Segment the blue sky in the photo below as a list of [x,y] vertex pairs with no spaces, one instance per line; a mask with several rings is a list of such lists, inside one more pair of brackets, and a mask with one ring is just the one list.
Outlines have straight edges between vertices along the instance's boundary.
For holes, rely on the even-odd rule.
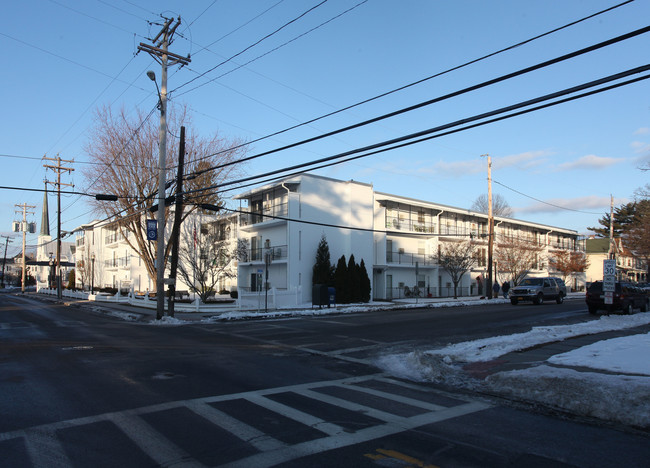
[[[253,140],[454,67],[620,3],[594,0],[518,1],[328,0],[279,32],[171,96],[172,102],[190,106],[194,127],[204,136],[217,133],[227,139]],[[89,160],[84,151],[96,107],[108,105],[134,114],[137,108],[146,113],[156,105],[155,88],[144,73],[150,69],[160,74],[159,66],[145,53],[134,56],[137,46],[159,31],[160,14],[183,18],[171,51],[193,57],[189,67],[170,70],[170,91],[248,47],[322,0],[199,0],[185,1],[101,0],[37,0],[4,4],[0,42],[5,59],[1,76],[0,153],[5,169],[0,172],[0,187],[43,188],[43,179],[54,180],[55,172],[44,170],[42,156],[74,160],[74,172],[61,179],[85,190],[82,170]],[[319,175],[374,184],[375,190],[467,208],[487,189],[485,153],[493,158],[494,192],[503,196],[515,210],[516,218],[587,232],[608,209],[611,194],[617,206],[630,200],[635,189],[648,183],[650,174],[637,168],[650,160],[650,83],[643,81],[615,90],[375,156],[317,171]],[[246,164],[245,172],[252,175],[371,144],[496,109],[646,64],[643,52],[650,48],[650,33],[623,43],[419,110]],[[649,25],[650,2],[637,0],[612,11],[510,51],[326,119],[251,145],[250,155],[437,97]],[[20,219],[14,205],[25,203],[36,206],[28,220],[40,223],[43,193],[2,188],[0,232],[9,236],[12,221]],[[82,198],[65,195],[62,202],[63,230],[70,230],[95,218]],[[55,233],[56,199],[49,196],[51,229]],[[20,251],[20,239],[17,235],[8,254]],[[249,64],[218,79],[214,78],[260,56]],[[35,245],[37,236],[28,236],[28,244]],[[358,3],[357,8],[334,18]]]

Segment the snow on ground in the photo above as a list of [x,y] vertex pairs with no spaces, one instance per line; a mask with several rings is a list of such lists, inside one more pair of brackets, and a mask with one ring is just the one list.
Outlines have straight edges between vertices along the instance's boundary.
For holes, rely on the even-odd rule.
[[[572,325],[536,327],[529,332],[458,343],[439,349],[383,356],[376,361],[380,368],[397,376],[418,381],[432,381],[539,403],[573,413],[646,429],[650,427],[650,334],[641,334],[601,341],[566,353],[553,356],[546,363],[521,370],[494,373],[484,380],[471,376],[464,368],[469,363],[488,362],[513,351],[523,350],[539,344],[561,341],[569,337],[630,328],[650,323],[650,314],[637,314],[629,316],[603,316],[598,320]],[[560,366],[580,367],[575,369]]]
[[[529,332],[452,344],[440,349],[419,350],[408,353],[384,355],[375,360],[378,367],[396,376],[412,380],[436,382],[538,403],[579,415],[597,418],[650,430],[650,335],[635,335],[603,341],[552,357],[545,363],[521,370],[494,373],[483,379],[472,376],[463,368],[469,363],[487,363],[510,352],[527,349],[541,344],[562,341],[571,337],[632,328],[650,323],[650,313],[625,316],[603,316],[598,320],[569,325],[534,327]],[[205,322],[254,318],[270,318],[364,312],[368,310],[393,310],[397,308],[444,307],[489,304],[508,301],[502,299],[484,300],[459,300],[411,303],[407,302],[400,305],[375,303],[343,307],[315,308],[305,304],[297,308],[265,312],[233,310],[199,320]],[[151,320],[150,324],[172,326],[185,325],[197,321],[166,317],[159,321]]]

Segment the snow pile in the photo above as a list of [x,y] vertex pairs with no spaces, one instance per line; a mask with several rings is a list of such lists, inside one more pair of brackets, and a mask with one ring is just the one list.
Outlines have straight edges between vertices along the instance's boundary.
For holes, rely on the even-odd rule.
[[[412,380],[434,382],[536,402],[575,414],[602,419],[640,428],[650,428],[650,334],[641,334],[601,341],[551,358],[544,364],[521,370],[494,373],[483,379],[473,377],[467,368],[489,371],[491,367],[498,365],[498,357],[513,351],[526,349],[536,345],[558,341],[574,336],[635,327],[650,323],[650,314],[639,314],[631,316],[604,316],[600,320],[568,326],[534,327],[530,332],[453,344],[441,349],[383,356],[377,360],[378,366],[396,376]],[[557,366],[571,366],[585,369],[580,370]],[[606,372],[590,372],[588,368],[597,369]]]
[[494,337],[455,344],[436,350],[426,351],[430,354],[448,356],[455,361],[474,362],[491,360],[508,353],[525,349],[542,344],[560,341],[573,337],[636,327],[650,323],[650,314],[638,314],[630,316],[603,316],[598,320],[570,325],[535,327],[528,332],[510,335]]
[[538,402],[576,414],[615,422],[642,428],[650,428],[650,377],[604,374],[589,372],[581,372],[571,369],[556,368],[544,365],[522,370],[498,373],[486,378],[486,385],[489,391],[524,400]]

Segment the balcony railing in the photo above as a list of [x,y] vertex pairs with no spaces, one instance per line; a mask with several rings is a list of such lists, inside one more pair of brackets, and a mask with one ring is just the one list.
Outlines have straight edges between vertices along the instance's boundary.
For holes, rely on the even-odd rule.
[[271,261],[278,260],[283,260],[287,259],[288,253],[288,247],[285,245],[278,245],[280,246],[275,246],[252,249],[247,249],[244,255],[244,258],[240,259],[240,261],[245,262],[264,262],[266,252],[268,252],[271,257]]
[[263,209],[249,212],[240,214],[240,226],[246,226],[261,223],[267,221],[273,220],[272,216],[287,216],[288,212],[288,203],[280,203],[282,204],[268,205],[264,205]]
[[392,229],[404,231],[408,231],[426,233],[435,233],[436,225],[433,223],[420,222],[412,220],[401,220],[398,218],[386,218],[386,229]]
[[420,265],[434,265],[435,261],[430,256],[423,254],[415,253],[411,253],[400,251],[395,252],[393,251],[386,251],[386,260],[387,264],[411,265],[415,266],[416,262]]
[[126,236],[126,237],[121,234],[122,233],[117,232],[113,232],[113,233],[106,236],[105,239],[105,245],[106,245],[118,242],[123,240],[126,238],[128,238],[129,234],[127,231]]
[[106,268],[126,268],[130,267],[131,263],[131,258],[132,257],[129,256],[125,257],[110,259],[104,261],[104,264]]

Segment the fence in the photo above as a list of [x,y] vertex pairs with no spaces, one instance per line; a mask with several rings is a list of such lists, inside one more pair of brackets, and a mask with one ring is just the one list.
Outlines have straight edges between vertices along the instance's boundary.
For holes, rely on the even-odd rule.
[[266,308],[270,309],[287,308],[299,306],[301,304],[302,290],[301,286],[296,288],[284,289],[271,288],[267,291],[246,291],[240,288],[238,290],[238,306],[240,309],[253,310],[262,310]]
[[[454,290],[453,285],[450,287],[443,287],[439,288],[435,287],[426,287],[408,286],[400,287],[387,288],[387,299],[425,298],[441,298],[454,297]],[[458,297],[478,296],[478,289],[473,285],[466,287],[458,286],[457,293]]]

